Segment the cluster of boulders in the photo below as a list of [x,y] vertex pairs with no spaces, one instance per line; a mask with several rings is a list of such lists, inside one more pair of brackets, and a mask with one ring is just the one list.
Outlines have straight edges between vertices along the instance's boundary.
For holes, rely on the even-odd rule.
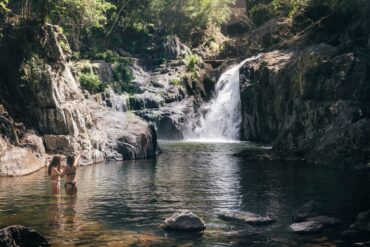
[[[295,233],[302,234],[316,233],[336,226],[339,224],[339,219],[324,215],[321,204],[314,201],[309,201],[296,211],[293,215],[293,224],[290,225],[290,229]],[[23,226],[15,225],[0,230],[0,246],[9,247],[21,247],[25,246],[29,247],[38,246],[44,247],[52,245],[45,238],[35,231]],[[203,232],[206,228],[205,221],[189,210],[181,210],[166,218],[161,228],[167,231],[190,232]],[[370,233],[370,210],[358,214],[355,222],[346,230],[341,234],[345,239],[349,239],[356,242],[357,246],[368,246]],[[256,226],[271,224],[276,221],[268,216],[263,216],[249,212],[243,211],[229,211],[218,214],[219,219],[230,221]],[[357,242],[359,240],[364,242]]]
[[[185,231],[203,231],[206,227],[204,221],[198,216],[188,210],[182,210],[177,212],[165,220],[164,224],[161,227],[166,230]],[[255,226],[270,224],[276,221],[268,216],[263,216],[249,212],[243,211],[229,211],[227,212],[223,212],[217,215],[220,219],[228,221],[236,221],[242,223],[244,223]]]
[[[340,223],[339,219],[326,215],[321,204],[315,201],[309,201],[293,213],[292,219],[293,223],[289,227],[292,232],[299,234],[313,234],[336,228]],[[188,210],[182,210],[177,212],[165,220],[164,224],[161,226],[164,230],[173,231],[181,231],[202,232],[206,227],[204,221],[198,216]],[[342,234],[343,239],[354,241],[361,246],[368,246],[370,233],[370,210],[358,214],[355,222],[346,230]],[[275,220],[268,216],[263,216],[249,212],[243,211],[226,211],[218,214],[218,217],[223,220],[236,222],[256,226],[271,224],[275,222]]]
[[[30,40],[25,41],[25,36],[21,29],[10,28],[11,35],[7,36],[0,48],[0,65],[3,75],[0,79],[0,97],[10,114],[0,113],[0,176],[25,175],[38,170],[46,164],[45,152],[54,155],[67,155],[81,153],[80,164],[85,165],[101,162],[105,160],[116,160],[145,158],[157,155],[157,140],[154,128],[139,117],[126,113],[127,107],[125,98],[115,95],[113,91],[109,91],[96,98],[82,91],[77,78],[73,71],[70,56],[60,44],[65,38],[58,27],[50,25],[45,25],[41,27],[37,26],[23,31],[29,35]],[[92,69],[97,71],[103,80],[110,80],[111,74],[110,67],[102,62],[95,62]],[[23,52],[31,54],[18,65],[7,62],[12,59],[14,54],[8,51],[18,49],[17,56],[22,56]],[[12,118],[24,123],[23,130],[21,124],[15,123]],[[98,103],[103,100],[105,105]]]

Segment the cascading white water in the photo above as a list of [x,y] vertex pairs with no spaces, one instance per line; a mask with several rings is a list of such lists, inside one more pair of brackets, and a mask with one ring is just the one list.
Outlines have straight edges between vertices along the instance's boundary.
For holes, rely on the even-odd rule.
[[203,105],[200,110],[201,115],[198,123],[192,126],[192,131],[184,135],[187,140],[215,141],[234,141],[240,139],[241,111],[239,76],[239,69],[246,63],[259,58],[259,56],[255,57],[249,58],[234,66],[222,74],[216,85],[215,92],[215,97],[209,102]]

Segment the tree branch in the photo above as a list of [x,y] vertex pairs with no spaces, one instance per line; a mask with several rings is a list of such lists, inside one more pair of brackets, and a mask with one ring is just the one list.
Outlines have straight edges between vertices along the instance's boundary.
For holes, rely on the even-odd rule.
[[120,17],[124,8],[127,6],[130,1],[131,0],[126,1],[128,2],[122,4],[121,8],[120,8],[118,13],[111,27],[107,33],[105,37],[108,37],[112,32]]

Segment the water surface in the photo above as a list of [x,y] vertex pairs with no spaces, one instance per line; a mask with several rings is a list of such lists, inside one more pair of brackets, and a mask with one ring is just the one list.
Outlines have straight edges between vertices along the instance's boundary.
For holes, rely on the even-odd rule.
[[[358,212],[370,208],[370,178],[368,173],[338,170],[300,163],[274,162],[248,162],[232,155],[251,145],[247,143],[217,143],[161,142],[162,153],[157,159],[99,164],[87,167],[79,167],[78,172],[79,191],[77,197],[68,197],[64,193],[59,197],[51,196],[49,180],[45,169],[29,176],[16,178],[0,178],[0,228],[13,224],[20,224],[31,227],[43,234],[56,246],[252,246],[299,246],[303,244],[326,244],[335,242],[337,237],[335,232],[322,235],[298,236],[289,232],[288,227],[291,222],[291,215],[296,209],[309,200],[318,200],[331,215],[340,218],[342,223],[336,231],[343,229],[351,223]],[[159,226],[165,218],[180,209],[189,209],[203,218],[207,225],[207,229],[203,235],[165,233]],[[278,221],[270,226],[256,227],[221,221],[216,217],[217,213],[226,210],[245,210],[273,217]]]

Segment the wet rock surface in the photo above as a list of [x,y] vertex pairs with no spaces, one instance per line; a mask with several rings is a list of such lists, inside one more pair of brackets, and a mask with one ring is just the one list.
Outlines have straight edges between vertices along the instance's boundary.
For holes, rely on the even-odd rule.
[[348,239],[352,239],[369,240],[370,238],[370,210],[368,210],[358,214],[354,223],[346,230],[342,232],[342,236]]
[[364,88],[368,88],[367,60],[361,56],[354,53],[341,53],[334,47],[325,44],[321,44],[299,49],[277,50],[262,54],[260,59],[246,64],[241,70],[242,133],[243,139],[269,143],[273,143],[273,150],[281,157],[285,159],[302,159],[313,163],[330,164],[338,166],[351,166],[366,165],[368,161],[368,155],[370,135],[369,129],[370,123],[367,103],[370,96]]
[[294,213],[292,219],[294,223],[297,223],[302,222],[309,218],[316,217],[322,214],[323,213],[322,206],[321,204],[313,200],[308,202],[302,206],[296,211]]
[[313,233],[325,230],[328,228],[337,226],[340,221],[336,218],[327,216],[323,214],[323,206],[317,202],[312,200],[308,202],[299,208],[293,215],[292,219],[294,223],[289,226],[291,230],[296,233]]
[[31,131],[26,130],[22,124],[14,121],[9,115],[5,108],[0,104],[0,176],[11,176],[26,175],[36,171],[45,166],[47,157],[42,139]]
[[205,225],[204,221],[199,217],[190,211],[188,210],[182,210],[172,215],[171,217],[167,218],[162,226],[162,228],[166,230],[181,231],[195,231],[195,232],[204,230],[206,228]]
[[323,225],[321,223],[313,221],[304,221],[306,222],[295,223],[291,225],[290,224],[290,228],[293,232],[298,233],[313,233],[321,231],[323,229]]
[[20,225],[14,225],[6,228],[0,229],[0,246],[5,247],[50,247],[51,245],[47,239],[46,239],[41,235],[35,231]]
[[253,148],[245,150],[239,153],[236,153],[235,156],[240,157],[241,157],[246,160],[251,161],[266,161],[279,160],[280,158],[279,154],[277,154],[270,148],[264,148],[260,147],[262,148]]
[[246,223],[252,225],[263,225],[270,224],[275,222],[275,220],[267,216],[263,216],[249,212],[243,211],[232,211],[228,212],[224,212],[217,215],[221,219],[231,221],[236,221]]

